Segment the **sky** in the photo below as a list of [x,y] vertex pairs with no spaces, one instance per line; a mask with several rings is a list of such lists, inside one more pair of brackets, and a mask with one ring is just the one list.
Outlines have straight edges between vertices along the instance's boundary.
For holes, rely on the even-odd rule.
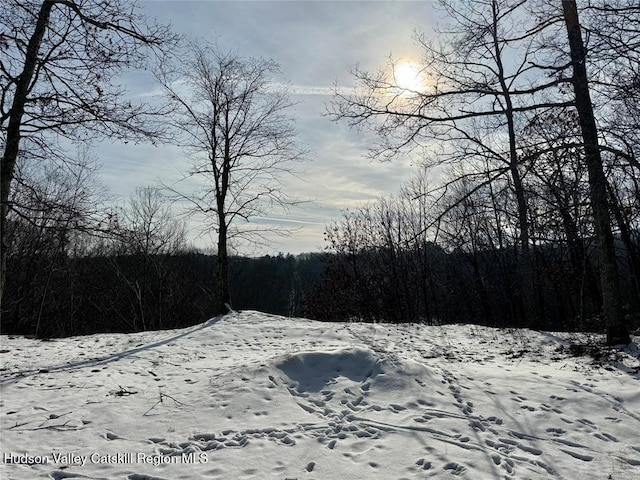
[[[390,55],[400,61],[419,61],[420,51],[412,39],[415,29],[428,34],[441,19],[433,1],[290,1],[142,0],[140,4],[145,14],[163,23],[170,23],[176,33],[217,43],[225,50],[236,50],[240,56],[271,58],[279,63],[292,100],[298,103],[292,112],[299,132],[298,140],[309,152],[306,162],[298,168],[298,176],[284,179],[286,191],[292,196],[305,201],[303,205],[255,221],[297,228],[294,235],[274,240],[274,244],[251,251],[239,251],[240,254],[261,254],[314,252],[324,249],[323,232],[330,220],[340,216],[341,211],[396,192],[409,177],[414,168],[410,159],[383,163],[366,158],[367,146],[372,140],[370,133],[353,131],[345,124],[336,124],[322,114],[330,100],[333,84],[348,88],[354,84],[349,70],[356,66],[372,71],[383,65]],[[123,145],[103,143],[97,153],[103,166],[103,179],[112,194],[122,198],[129,196],[136,188],[158,183],[170,183],[186,172],[188,164],[179,148],[173,146]],[[134,92],[152,92],[158,88],[149,75],[127,74],[127,87]],[[213,247],[212,235],[200,235],[192,241],[201,248]]]

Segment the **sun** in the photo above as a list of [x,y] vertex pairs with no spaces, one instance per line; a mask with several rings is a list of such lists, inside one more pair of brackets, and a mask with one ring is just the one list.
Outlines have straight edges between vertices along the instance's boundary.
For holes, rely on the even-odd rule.
[[417,64],[410,62],[406,62],[394,67],[393,72],[393,83],[400,89],[408,93],[421,92],[425,87],[423,73]]

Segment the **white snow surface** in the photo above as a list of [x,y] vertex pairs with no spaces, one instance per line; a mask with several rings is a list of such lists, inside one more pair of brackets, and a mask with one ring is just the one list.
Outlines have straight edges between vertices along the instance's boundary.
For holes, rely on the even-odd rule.
[[227,315],[187,329],[129,334],[103,334],[46,341],[16,337],[0,337],[1,479],[69,478],[147,480],[206,479],[408,479],[442,478],[493,479],[640,479],[640,382],[638,352],[635,343],[614,361],[596,365],[589,357],[575,357],[558,350],[570,335],[524,330],[504,330],[466,325],[438,326],[315,322],[247,311]]

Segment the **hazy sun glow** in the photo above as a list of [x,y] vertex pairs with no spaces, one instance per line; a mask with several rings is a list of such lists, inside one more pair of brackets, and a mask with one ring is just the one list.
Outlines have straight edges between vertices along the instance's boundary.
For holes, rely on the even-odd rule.
[[424,76],[419,66],[411,62],[405,62],[395,67],[393,73],[394,77],[393,81],[397,87],[408,92],[419,92],[425,89]]

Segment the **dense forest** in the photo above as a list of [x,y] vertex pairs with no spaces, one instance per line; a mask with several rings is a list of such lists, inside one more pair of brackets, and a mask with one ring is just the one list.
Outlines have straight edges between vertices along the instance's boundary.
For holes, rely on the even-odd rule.
[[[345,212],[344,218],[326,230],[331,241],[325,253],[255,257],[230,257],[230,290],[235,310],[251,309],[275,314],[328,321],[417,322],[435,324],[463,322],[502,327],[529,327],[548,330],[602,331],[603,324],[599,314],[601,301],[592,239],[585,239],[581,257],[565,242],[548,243],[535,248],[537,315],[527,315],[518,276],[517,253],[514,248],[491,246],[477,238],[465,245],[444,247],[425,239],[409,243],[407,225],[387,223],[375,214],[399,221],[397,213],[389,211],[389,202],[384,202],[358,212]],[[184,251],[150,254],[121,248],[106,255],[104,244],[90,252],[59,249],[59,237],[50,230],[41,230],[20,255],[11,255],[8,264],[10,278],[2,308],[2,333],[34,335],[42,338],[102,332],[129,332],[145,330],[177,328],[199,323],[211,317],[217,303],[215,255]],[[639,258],[621,241],[617,242],[627,323],[632,330],[640,328],[638,287],[631,260]],[[403,229],[407,237],[392,237]]]
[[[44,337],[63,336],[104,332],[130,332],[146,330],[177,328],[197,324],[211,317],[219,300],[215,279],[217,261],[215,256],[192,252],[186,253],[146,255],[139,253],[74,257],[41,251],[38,255],[11,256],[8,265],[12,281],[8,284],[2,310],[2,333],[17,333]],[[304,307],[303,302],[312,285],[322,277],[325,263],[325,254],[311,254],[298,256],[267,256],[259,258],[230,257],[230,283],[234,309],[252,309],[283,315],[301,315]]]
[[[347,212],[327,230],[332,252],[323,279],[308,296],[306,313],[313,318],[374,321],[445,323],[468,322],[501,327],[528,327],[540,329],[601,331],[604,327],[601,316],[602,298],[598,283],[597,258],[592,237],[577,237],[572,243],[560,234],[556,240],[552,239],[549,230],[533,244],[534,310],[529,310],[518,251],[508,233],[495,224],[493,214],[483,214],[480,205],[468,199],[457,210],[466,210],[463,215],[454,211],[448,217],[454,224],[440,223],[441,242],[431,242],[422,224],[427,217],[410,215],[410,199],[405,198],[405,202],[384,200],[356,211]],[[616,241],[625,319],[630,328],[640,327],[638,279],[638,231],[630,233],[632,242]]]

